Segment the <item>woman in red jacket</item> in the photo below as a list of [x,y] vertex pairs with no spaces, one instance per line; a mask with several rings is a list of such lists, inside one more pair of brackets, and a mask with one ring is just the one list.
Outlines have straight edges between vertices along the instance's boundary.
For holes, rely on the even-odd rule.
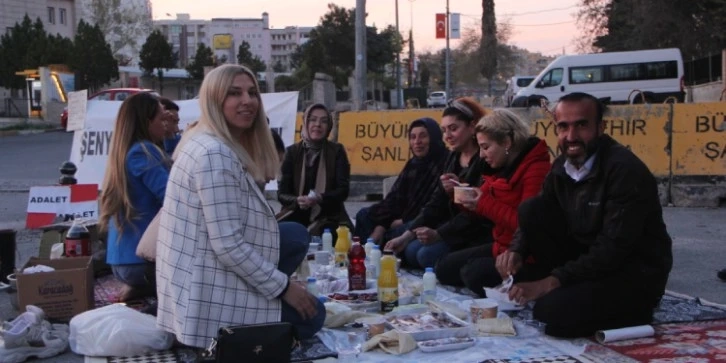
[[525,200],[538,194],[546,176],[550,169],[550,155],[545,141],[530,135],[529,125],[512,112],[505,109],[496,109],[479,121],[475,129],[477,141],[480,147],[480,156],[496,171],[492,174],[484,175],[480,189],[477,188],[475,197],[462,202],[462,207],[490,220],[494,223],[492,233],[494,242],[490,244],[474,247],[449,254],[437,263],[436,272],[438,280],[443,284],[467,287],[480,296],[485,296],[482,287],[491,287],[501,283],[502,279],[495,267],[495,261],[497,256],[507,250],[518,224],[517,207]]

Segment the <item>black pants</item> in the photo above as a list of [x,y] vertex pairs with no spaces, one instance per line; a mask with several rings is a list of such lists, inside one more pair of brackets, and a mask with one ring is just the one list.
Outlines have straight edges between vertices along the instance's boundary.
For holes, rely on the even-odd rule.
[[[596,330],[618,328],[651,323],[653,310],[660,298],[649,286],[653,285],[641,274],[637,263],[626,263],[622,268],[608,276],[591,280],[579,282],[557,288],[536,301],[533,313],[534,318],[546,324],[545,333],[556,337],[577,337],[593,335]],[[542,197],[535,197],[524,202],[519,209],[519,227],[535,260],[534,264],[525,266],[515,277],[516,281],[538,280],[549,276],[552,270],[576,259],[581,255],[589,252],[589,246],[576,241],[569,233],[564,212],[556,205],[549,204]]]
[[450,253],[440,260],[436,267],[436,274],[437,278],[441,284],[455,286],[465,286],[481,297],[485,297],[483,287],[492,287],[498,285],[502,280],[495,268],[495,259],[492,253],[492,244],[488,243],[483,245],[468,248]]

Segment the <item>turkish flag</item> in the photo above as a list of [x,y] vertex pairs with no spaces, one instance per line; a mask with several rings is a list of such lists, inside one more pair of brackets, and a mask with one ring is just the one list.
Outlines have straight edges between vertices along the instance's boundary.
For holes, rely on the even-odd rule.
[[446,21],[446,14],[442,13],[437,13],[436,16],[436,39],[445,39],[446,37],[446,30],[447,26]]

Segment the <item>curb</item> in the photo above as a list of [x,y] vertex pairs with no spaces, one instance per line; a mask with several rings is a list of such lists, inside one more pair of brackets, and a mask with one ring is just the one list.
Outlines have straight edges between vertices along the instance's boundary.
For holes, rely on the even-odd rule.
[[23,135],[28,135],[44,133],[53,132],[65,132],[65,129],[58,127],[59,128],[43,129],[17,130],[6,130],[0,131],[0,137],[5,137]]

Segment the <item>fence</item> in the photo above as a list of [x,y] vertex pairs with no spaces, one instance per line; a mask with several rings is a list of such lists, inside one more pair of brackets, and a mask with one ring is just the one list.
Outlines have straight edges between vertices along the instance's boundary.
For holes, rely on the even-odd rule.
[[684,61],[684,81],[685,85],[689,86],[707,83],[721,80],[723,76],[722,73],[722,53],[718,53],[703,58],[695,59],[688,61]]
[[0,117],[28,117],[28,98],[5,98],[3,101],[3,106],[0,110]]

